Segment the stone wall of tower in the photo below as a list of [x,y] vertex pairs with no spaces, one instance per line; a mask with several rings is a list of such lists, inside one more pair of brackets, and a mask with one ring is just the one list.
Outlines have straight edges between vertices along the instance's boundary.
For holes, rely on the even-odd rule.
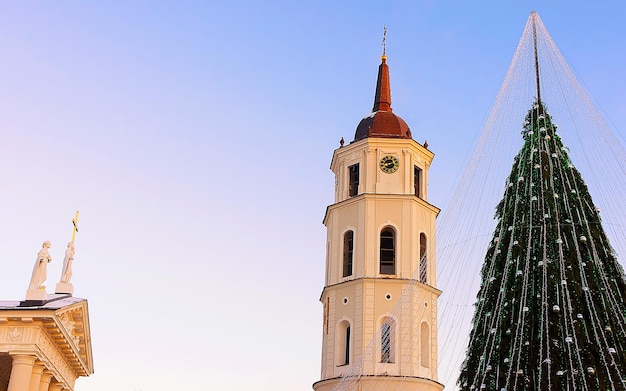
[[[325,286],[321,299],[324,306],[324,327],[322,361],[322,380],[335,379],[351,375],[355,369],[352,364],[358,362],[360,375],[368,376],[406,377],[437,380],[437,299],[440,293],[436,288],[435,220],[439,210],[427,202],[427,187],[428,169],[434,154],[412,140],[382,139],[366,139],[335,150],[331,167],[336,176],[336,203],[328,207],[324,223],[327,228],[327,261]],[[380,233],[386,226],[395,230],[395,274],[382,274],[380,268]],[[393,363],[381,362],[380,331],[384,318],[394,319],[396,337],[392,341]],[[353,231],[353,269],[351,274],[344,276],[344,236],[347,231]],[[416,274],[420,266],[420,236],[427,239],[428,268],[425,281],[420,282]],[[398,157],[399,165],[394,173],[384,173],[378,165],[381,158],[389,155]],[[359,164],[359,182],[357,195],[349,195],[349,167]],[[345,365],[345,328],[348,324],[350,328],[350,363]],[[420,197],[415,195],[414,176],[415,166],[422,172]],[[421,349],[425,339],[427,348]]]
[[[434,157],[432,152],[413,140],[389,138],[368,138],[350,144],[336,150],[331,163],[331,169],[335,175],[335,204],[350,198],[348,191],[349,176],[347,167],[359,163],[361,168],[361,180],[359,193],[398,194],[413,194],[412,170],[415,165],[423,171],[422,200],[428,200],[428,170]],[[393,174],[386,174],[378,169],[380,159],[386,155],[396,155],[400,161],[400,166],[397,172]],[[397,180],[398,176],[402,177],[402,181]]]
[[[393,227],[398,235],[397,259],[399,269],[394,277],[400,278],[412,278],[419,265],[420,251],[420,233],[424,234],[427,240],[428,266],[428,280],[430,285],[435,286],[436,272],[435,245],[435,221],[439,209],[427,202],[427,190],[428,170],[434,154],[413,140],[381,139],[365,139],[335,151],[331,167],[336,177],[336,203],[328,207],[324,223],[327,228],[327,261],[325,286],[332,285],[347,280],[342,276],[343,234],[349,230],[354,230],[354,274],[346,279],[381,276],[378,270],[380,230],[387,225]],[[349,167],[359,163],[360,171],[359,191],[357,196],[350,197],[348,193]],[[380,158],[387,155],[398,156],[400,164],[397,173],[387,174],[378,169]],[[422,174],[421,197],[414,197],[413,167],[418,167]]]
[[[426,202],[415,197],[388,195],[364,194],[334,205],[330,207],[325,221],[327,226],[328,262],[326,273],[326,285],[332,285],[356,278],[367,277],[379,277],[386,278],[379,273],[379,237],[381,229],[388,226],[393,227],[397,233],[397,259],[398,269],[394,277],[401,278],[412,278],[419,266],[420,256],[420,234],[425,234],[428,247],[428,280],[430,285],[435,285],[436,275],[435,232],[435,220],[438,210]],[[354,273],[348,277],[342,277],[343,235],[348,230],[354,231]]]
[[[339,286],[326,288],[322,297],[327,312],[327,325],[324,332],[322,378],[333,378],[348,374],[352,369],[351,365],[343,365],[338,358],[342,353],[337,340],[339,337],[336,332],[341,321],[348,321],[353,331],[351,344],[354,355],[351,361],[360,363],[364,374],[426,377],[437,381],[437,329],[436,308],[439,291],[421,284],[417,287],[410,285],[417,283],[407,280],[389,279],[385,280],[373,279],[357,279]],[[380,363],[381,351],[377,333],[381,326],[381,319],[387,316],[393,317],[397,325],[397,337],[393,343],[393,348],[395,359],[393,363]],[[428,350],[423,358],[424,352],[419,348],[423,337],[421,327],[424,322],[428,325]],[[407,300],[401,301],[402,295],[410,289],[417,291]]]
[[335,202],[327,208],[324,223],[327,228],[327,245],[325,285],[321,298],[324,308],[324,318],[321,380],[312,386],[317,391],[329,391],[335,389],[354,389],[355,384],[339,384],[357,381],[359,391],[380,389],[440,391],[443,387],[437,380],[437,300],[440,293],[436,288],[435,221],[440,209],[428,203],[428,169],[435,155],[425,147],[414,141],[407,123],[392,112],[387,58],[383,55],[377,82],[373,112],[359,121],[353,142],[334,151],[330,169],[335,173]]

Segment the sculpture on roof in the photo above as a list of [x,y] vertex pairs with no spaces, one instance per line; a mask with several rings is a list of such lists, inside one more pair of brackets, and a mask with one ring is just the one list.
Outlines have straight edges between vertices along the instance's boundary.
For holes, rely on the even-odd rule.
[[75,250],[74,246],[74,242],[69,242],[67,246],[63,263],[62,272],[60,281],[64,283],[69,283],[72,276],[72,262],[74,258],[74,254]]
[[47,264],[51,262],[51,257],[47,249],[51,247],[50,241],[43,241],[42,248],[37,255],[36,263],[35,264],[33,270],[29,287],[29,289],[43,289],[42,283],[46,280],[47,276]]
[[78,221],[78,211],[76,211],[75,219],[72,219],[72,237],[70,242],[68,243],[63,262],[62,270],[60,279],[55,288],[55,293],[60,294],[66,294],[73,295],[73,287],[70,281],[72,277],[73,273],[72,268],[72,264],[74,259],[75,249],[75,244],[74,246],[76,232],[78,231],[77,223]]

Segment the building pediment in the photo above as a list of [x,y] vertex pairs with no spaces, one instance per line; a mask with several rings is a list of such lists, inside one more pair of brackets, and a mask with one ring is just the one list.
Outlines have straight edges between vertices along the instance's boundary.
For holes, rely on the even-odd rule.
[[85,376],[93,372],[93,363],[87,301],[84,300],[69,306],[61,308],[56,311],[56,317],[55,322],[50,322],[46,323],[46,327],[57,342],[59,346],[62,346],[66,357],[70,358],[82,371],[81,375]]
[[37,355],[38,360],[53,362],[58,371],[58,376],[70,383],[78,376],[87,376],[93,373],[93,362],[87,300],[66,295],[52,295],[51,299],[41,305],[33,306],[24,306],[17,302],[0,302],[0,354],[11,354],[15,352],[31,352]]

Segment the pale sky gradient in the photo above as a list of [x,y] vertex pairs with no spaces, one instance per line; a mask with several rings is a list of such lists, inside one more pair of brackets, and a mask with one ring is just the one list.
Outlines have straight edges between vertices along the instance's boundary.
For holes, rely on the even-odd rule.
[[53,288],[59,277],[65,247],[71,236],[71,220],[76,209],[80,211],[73,282],[76,296],[89,299],[95,374],[76,383],[79,391],[252,390],[309,390],[320,374],[322,307],[318,300],[323,286],[325,229],[321,221],[334,192],[329,160],[342,135],[349,142],[360,119],[371,111],[384,23],[388,26],[387,47],[394,111],[409,123],[415,140],[428,142],[436,157],[430,172],[430,202],[443,208],[495,98],[530,12],[536,10],[571,66],[622,139],[626,129],[626,4],[622,1],[587,2],[579,1],[456,2],[452,1],[279,1],[212,1],[0,2],[0,181],[0,300],[23,300],[37,252],[45,239],[52,242],[48,287]]

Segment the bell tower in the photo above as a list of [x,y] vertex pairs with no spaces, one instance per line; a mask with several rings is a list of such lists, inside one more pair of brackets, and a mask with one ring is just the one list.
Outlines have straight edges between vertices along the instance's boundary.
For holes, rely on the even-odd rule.
[[325,286],[321,296],[324,312],[321,380],[312,385],[315,391],[346,390],[373,390],[388,386],[395,390],[443,390],[443,385],[437,382],[437,300],[441,292],[436,287],[435,236],[435,220],[440,210],[428,202],[428,171],[434,155],[427,147],[413,140],[411,131],[404,120],[392,112],[389,71],[384,53],[379,68],[373,110],[358,123],[353,142],[335,149],[330,167],[335,176],[335,201],[327,209],[324,219],[327,235]]

